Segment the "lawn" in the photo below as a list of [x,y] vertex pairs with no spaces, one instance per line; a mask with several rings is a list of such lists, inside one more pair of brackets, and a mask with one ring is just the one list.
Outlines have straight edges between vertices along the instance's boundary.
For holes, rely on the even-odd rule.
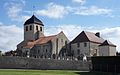
[[26,70],[12,69],[0,69],[0,75],[111,75],[113,74],[100,73],[86,72],[73,71],[63,70]]

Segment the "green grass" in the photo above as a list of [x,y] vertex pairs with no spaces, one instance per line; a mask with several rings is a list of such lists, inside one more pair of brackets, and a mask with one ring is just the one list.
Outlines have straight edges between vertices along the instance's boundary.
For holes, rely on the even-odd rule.
[[111,75],[113,74],[100,73],[86,72],[73,71],[63,70],[26,70],[12,69],[0,69],[0,75]]

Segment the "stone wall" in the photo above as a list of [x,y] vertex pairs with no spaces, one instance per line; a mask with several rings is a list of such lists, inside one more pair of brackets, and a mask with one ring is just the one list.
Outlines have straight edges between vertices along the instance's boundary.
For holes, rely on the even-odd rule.
[[48,70],[46,69],[52,70],[56,69],[57,70],[79,70],[83,71],[85,70],[89,70],[89,64],[91,63],[87,62],[79,61],[71,60],[73,61],[69,60],[60,60],[46,59],[29,58],[18,57],[14,57],[0,56],[0,68],[3,69],[43,69]]

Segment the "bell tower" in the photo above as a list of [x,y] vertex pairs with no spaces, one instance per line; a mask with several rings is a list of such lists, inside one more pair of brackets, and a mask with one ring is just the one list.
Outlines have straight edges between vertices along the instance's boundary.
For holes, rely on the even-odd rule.
[[32,17],[27,20],[24,24],[24,41],[35,40],[39,39],[39,38],[44,36],[44,25],[41,20],[40,20],[37,18],[36,17],[34,14]]

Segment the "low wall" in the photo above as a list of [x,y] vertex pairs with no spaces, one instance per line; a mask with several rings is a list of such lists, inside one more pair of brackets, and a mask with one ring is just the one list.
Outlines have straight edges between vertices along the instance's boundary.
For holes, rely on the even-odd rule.
[[0,68],[5,69],[49,69],[53,70],[51,69],[62,70],[79,70],[84,71],[89,70],[89,64],[91,63],[87,62],[79,61],[71,60],[73,61],[69,60],[58,60],[48,59],[44,59],[30,58],[16,57],[10,57],[4,56],[0,56]]

